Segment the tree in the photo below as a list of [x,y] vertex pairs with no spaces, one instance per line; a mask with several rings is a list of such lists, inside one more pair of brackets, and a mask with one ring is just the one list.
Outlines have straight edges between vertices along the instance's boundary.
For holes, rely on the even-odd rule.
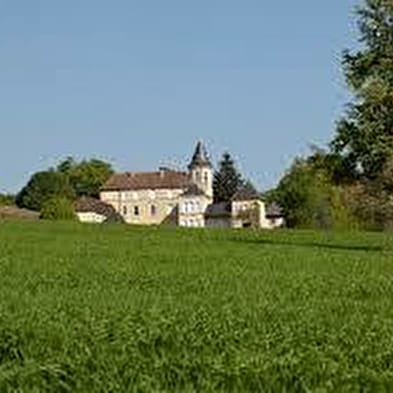
[[71,220],[75,219],[75,214],[72,202],[68,199],[62,196],[54,196],[44,202],[41,211],[41,218],[49,220]]
[[57,170],[58,171],[68,176],[75,193],[78,196],[87,196],[98,197],[100,188],[103,185],[113,172],[111,164],[105,162],[97,159],[85,160],[78,163],[71,157],[69,157],[58,165]]
[[224,202],[229,202],[235,194],[240,188],[243,184],[242,176],[238,171],[235,165],[234,161],[231,157],[229,153],[224,153],[222,159],[219,163],[219,169],[214,173],[213,185],[214,199],[215,203]]
[[275,201],[282,207],[286,224],[290,227],[329,229],[352,229],[357,227],[357,222],[344,199],[345,193],[342,186],[335,185],[332,180],[331,173],[321,165],[324,156],[319,151],[318,155],[313,155],[305,159],[301,158],[296,159],[292,166],[282,178],[277,188],[268,194],[269,201]]
[[345,117],[340,120],[337,128],[337,132],[332,144],[333,151],[341,155],[342,159],[352,162],[351,166],[356,168],[360,174],[369,179],[375,179],[383,169],[387,162],[393,158],[393,0],[365,0],[363,5],[358,11],[361,49],[354,53],[344,52],[343,61],[343,66],[348,86],[354,93],[354,102],[350,105]]
[[76,196],[70,182],[68,176],[63,173],[52,170],[35,173],[24,188],[19,192],[16,198],[16,204],[21,207],[37,211],[40,211],[46,201],[56,196],[61,196],[71,200]]

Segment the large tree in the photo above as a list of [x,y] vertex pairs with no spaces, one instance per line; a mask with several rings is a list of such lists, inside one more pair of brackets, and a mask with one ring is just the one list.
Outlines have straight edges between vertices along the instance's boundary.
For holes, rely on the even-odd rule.
[[40,172],[34,174],[26,185],[19,193],[16,198],[16,202],[18,206],[34,210],[40,211],[47,200],[54,198],[59,198],[72,199],[82,195],[98,197],[100,188],[113,172],[111,164],[105,162],[97,159],[83,160],[80,162],[75,161],[72,157],[68,157],[55,168]]
[[59,164],[57,168],[58,171],[68,176],[71,184],[74,189],[76,195],[79,196],[85,195],[86,196],[98,197],[100,188],[110,176],[113,172],[112,164],[96,159],[84,160],[80,162],[76,162],[72,157],[69,157]]
[[360,175],[368,179],[376,179],[388,163],[393,160],[393,0],[364,0],[363,4],[358,11],[361,48],[355,52],[345,51],[343,58],[343,65],[347,83],[354,95],[354,99],[345,116],[338,124],[337,134],[332,144],[334,152],[339,153],[344,160],[351,163],[351,168],[356,167]]
[[230,154],[226,152],[219,163],[218,169],[215,173],[213,182],[214,200],[216,203],[223,202],[229,202],[235,194],[240,188],[244,183],[241,175],[237,169],[235,163]]
[[62,197],[70,199],[73,199],[75,195],[74,191],[69,181],[68,176],[58,171],[53,170],[44,171],[35,173],[30,179],[26,186],[19,192],[16,198],[16,204],[20,207],[38,211],[41,210],[45,202],[54,197]]

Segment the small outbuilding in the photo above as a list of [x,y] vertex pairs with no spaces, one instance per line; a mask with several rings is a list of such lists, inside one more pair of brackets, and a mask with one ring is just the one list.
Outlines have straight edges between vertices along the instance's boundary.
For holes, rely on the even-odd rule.
[[80,221],[86,223],[122,222],[124,222],[123,217],[117,212],[113,206],[98,199],[90,197],[82,197],[74,202],[74,207],[75,213]]

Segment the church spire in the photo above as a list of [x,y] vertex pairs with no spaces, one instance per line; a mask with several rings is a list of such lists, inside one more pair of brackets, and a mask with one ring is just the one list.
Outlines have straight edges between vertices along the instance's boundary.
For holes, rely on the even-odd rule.
[[200,167],[206,167],[211,168],[212,166],[211,162],[206,149],[202,141],[198,141],[197,145],[190,164],[189,165],[189,169],[192,170],[193,168]]

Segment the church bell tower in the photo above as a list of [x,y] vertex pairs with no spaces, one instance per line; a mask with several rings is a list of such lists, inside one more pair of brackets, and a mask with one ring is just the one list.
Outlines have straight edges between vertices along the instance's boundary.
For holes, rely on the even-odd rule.
[[213,198],[213,168],[205,147],[200,140],[197,144],[194,154],[193,154],[191,162],[188,167],[190,174],[191,179],[193,183],[199,187],[208,197]]

